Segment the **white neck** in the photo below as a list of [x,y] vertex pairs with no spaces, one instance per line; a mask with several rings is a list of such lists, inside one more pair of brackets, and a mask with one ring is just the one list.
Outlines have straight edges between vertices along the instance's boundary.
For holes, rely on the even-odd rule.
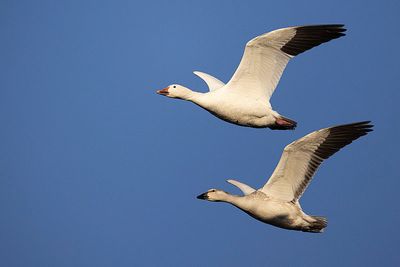
[[219,201],[226,202],[231,204],[237,207],[242,208],[244,203],[244,197],[235,195],[232,195],[228,193],[227,193],[222,196]]
[[201,95],[202,97],[203,93],[193,91],[188,89],[186,93],[180,97],[185,100],[190,101],[196,104],[200,104],[198,103],[201,102]]
[[229,203],[238,208],[246,212],[248,212],[252,207],[254,203],[251,201],[245,196],[239,196],[227,194],[224,198],[225,199],[221,199],[221,201]]

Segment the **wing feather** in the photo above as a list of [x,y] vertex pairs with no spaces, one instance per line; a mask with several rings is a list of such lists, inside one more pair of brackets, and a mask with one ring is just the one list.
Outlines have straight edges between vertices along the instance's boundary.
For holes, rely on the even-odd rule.
[[286,146],[279,162],[271,177],[261,190],[261,191],[270,196],[285,201],[297,201],[305,191],[313,176],[322,162],[348,144],[371,131],[373,126],[369,121],[361,122],[343,125],[322,129],[311,133]]
[[242,59],[237,69],[231,79],[226,86],[231,90],[244,96],[263,101],[268,101],[273,93],[289,60],[293,57],[323,43],[340,37],[346,35],[342,32],[346,31],[341,24],[334,24],[330,25],[318,25],[291,27],[275,30],[257,37],[249,41],[246,46]]
[[209,92],[217,90],[221,88],[225,85],[223,82],[218,79],[214,77],[209,74],[203,72],[197,71],[192,72],[199,77],[204,80],[208,87],[209,87]]

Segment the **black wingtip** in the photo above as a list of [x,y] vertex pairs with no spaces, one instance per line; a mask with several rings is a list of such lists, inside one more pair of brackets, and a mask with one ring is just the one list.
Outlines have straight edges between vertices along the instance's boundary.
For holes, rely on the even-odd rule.
[[368,132],[373,131],[373,126],[370,121],[363,121],[354,123],[339,125],[335,126],[324,129],[329,131],[328,137],[327,135],[324,141],[320,145],[314,154],[318,156],[322,159],[326,159],[338,151],[345,146],[351,143],[361,137],[368,134]]
[[308,50],[323,43],[327,42],[331,40],[339,38],[346,35],[344,32],[348,30],[344,26],[344,24],[323,24],[319,25],[313,25],[301,26],[295,27],[296,33],[294,37],[283,46],[282,46],[281,50],[287,54],[295,56]]
[[362,129],[370,131],[374,131],[373,130],[374,125],[370,123],[372,122],[370,120],[366,121],[363,121],[346,124],[340,125],[338,125],[331,128],[343,128]]
[[347,124],[334,126],[329,128],[330,133],[335,136],[347,136],[352,140],[358,139],[358,138],[367,134],[373,131],[373,129],[374,125],[369,121],[362,121],[358,122],[352,123]]

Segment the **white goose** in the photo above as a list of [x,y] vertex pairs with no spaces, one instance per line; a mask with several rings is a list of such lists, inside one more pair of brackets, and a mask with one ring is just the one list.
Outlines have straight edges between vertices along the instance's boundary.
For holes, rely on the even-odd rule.
[[321,44],[345,35],[343,25],[319,25],[290,27],[276,30],[259,36],[249,41],[245,48],[244,54],[238,67],[230,81],[226,84],[211,75],[200,72],[193,72],[206,82],[211,92],[205,93],[195,92],[181,85],[173,84],[156,92],[168,97],[186,100],[193,102],[221,119],[231,123],[249,127],[277,129],[283,130],[295,128],[297,123],[290,119],[284,117],[277,112],[273,110],[269,101],[289,60],[299,54]]
[[256,219],[268,224],[287,229],[320,233],[327,225],[327,219],[319,216],[311,216],[304,213],[300,207],[299,200],[306,189],[318,167],[323,161],[348,144],[371,131],[373,126],[366,121],[322,129],[311,133],[286,146],[279,162],[271,177],[263,187],[257,190],[254,189],[249,186],[234,180],[228,180],[226,181],[238,187],[245,194],[242,196],[232,195],[223,191],[215,189],[211,189],[196,198],[212,201],[220,201],[232,204]]

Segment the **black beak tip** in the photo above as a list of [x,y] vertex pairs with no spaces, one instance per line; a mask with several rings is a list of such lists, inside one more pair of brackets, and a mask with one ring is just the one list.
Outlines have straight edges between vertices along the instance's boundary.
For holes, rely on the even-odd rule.
[[203,194],[198,195],[197,198],[198,199],[206,200],[207,198],[207,193],[203,193]]

